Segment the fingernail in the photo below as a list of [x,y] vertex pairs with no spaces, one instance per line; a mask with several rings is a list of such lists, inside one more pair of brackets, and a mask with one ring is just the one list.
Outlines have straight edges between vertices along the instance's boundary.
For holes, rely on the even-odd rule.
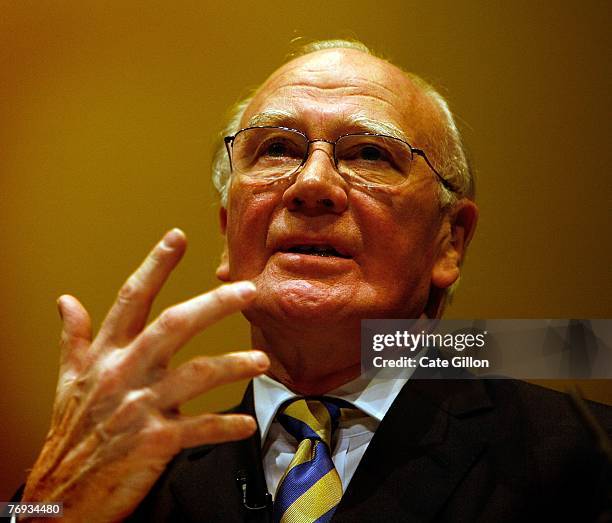
[[254,418],[250,416],[242,416],[242,419],[245,426],[248,430],[255,430],[257,426]]
[[251,351],[250,355],[254,363],[260,368],[266,368],[269,364],[269,360],[267,356],[264,352],[258,351]]
[[163,242],[165,246],[172,249],[178,246],[183,238],[183,234],[181,230],[177,228],[173,228],[173,229],[167,232],[164,237]]
[[63,315],[61,301],[61,297],[59,297],[56,301],[56,303],[60,317],[63,321]]
[[256,288],[254,284],[249,281],[243,281],[234,284],[234,288],[236,293],[243,299],[248,299],[254,296],[256,292]]

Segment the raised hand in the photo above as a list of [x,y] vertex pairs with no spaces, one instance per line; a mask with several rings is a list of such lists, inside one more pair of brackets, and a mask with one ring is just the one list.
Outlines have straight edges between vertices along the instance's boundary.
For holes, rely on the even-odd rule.
[[169,360],[188,340],[214,322],[247,306],[257,293],[251,281],[228,284],[167,309],[150,324],[146,325],[152,302],[186,249],[186,238],[180,230],[172,229],[152,250],[139,268],[125,281],[96,338],[92,340],[91,321],[87,312],[77,299],[67,294],[59,298],[58,305],[62,322],[60,371],[51,426],[42,450],[27,480],[23,501],[63,501],[65,521],[116,521],[130,514],[146,494],[172,457],[184,447],[241,439],[252,434],[256,427],[254,418],[244,415],[207,413],[192,417],[180,416],[178,408],[184,402],[218,385],[258,375],[267,369],[269,362],[265,354],[258,351],[236,352],[217,357],[198,356],[175,369],[168,369]]

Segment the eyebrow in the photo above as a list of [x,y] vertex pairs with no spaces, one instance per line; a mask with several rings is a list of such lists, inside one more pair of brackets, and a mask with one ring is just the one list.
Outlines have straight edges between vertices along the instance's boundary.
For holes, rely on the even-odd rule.
[[[349,115],[345,125],[354,129],[354,131],[385,135],[408,142],[409,141],[405,133],[397,126],[389,122],[383,122],[373,119],[361,114]],[[274,126],[297,127],[298,118],[296,114],[292,112],[283,110],[268,110],[252,116],[247,123],[247,127],[258,126]]]
[[297,119],[295,114],[291,112],[282,110],[269,110],[253,115],[247,123],[247,127],[258,126],[291,126]]
[[357,114],[349,116],[349,121],[352,126],[359,129],[360,131],[375,134],[381,134],[397,138],[406,142],[410,142],[409,141],[406,135],[400,128],[393,124],[388,122],[383,122],[366,117],[367,116]]

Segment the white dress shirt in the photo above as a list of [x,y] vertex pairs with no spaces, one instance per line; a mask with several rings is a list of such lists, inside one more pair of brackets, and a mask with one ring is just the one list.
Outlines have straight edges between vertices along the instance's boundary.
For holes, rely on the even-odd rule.
[[[372,379],[358,378],[324,395],[340,398],[354,405],[363,415],[340,421],[332,442],[332,459],[345,491],[375,432],[384,416],[410,376],[399,379]],[[264,472],[269,492],[274,496],[280,479],[286,470],[297,449],[298,443],[282,426],[275,418],[279,408],[285,401],[299,396],[278,382],[266,376],[261,376],[254,379],[254,397],[255,411],[261,434]]]

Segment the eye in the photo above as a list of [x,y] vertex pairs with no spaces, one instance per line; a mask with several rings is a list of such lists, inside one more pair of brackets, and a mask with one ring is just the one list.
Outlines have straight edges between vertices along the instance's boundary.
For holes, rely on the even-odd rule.
[[359,157],[364,160],[372,162],[383,160],[385,156],[384,152],[377,147],[372,145],[365,145],[360,148],[359,153]]
[[299,144],[285,137],[280,137],[276,136],[265,140],[259,145],[257,155],[261,159],[274,160],[288,160],[302,157],[303,151]]
[[386,148],[384,143],[376,143],[376,139],[369,138],[365,139],[361,137],[345,139],[337,153],[341,160],[353,163],[361,163],[365,165],[380,164],[378,165],[393,163],[393,154]]
[[267,144],[264,150],[264,154],[268,156],[277,157],[281,157],[286,156],[288,152],[288,148],[286,144],[282,142],[272,142],[274,143]]

